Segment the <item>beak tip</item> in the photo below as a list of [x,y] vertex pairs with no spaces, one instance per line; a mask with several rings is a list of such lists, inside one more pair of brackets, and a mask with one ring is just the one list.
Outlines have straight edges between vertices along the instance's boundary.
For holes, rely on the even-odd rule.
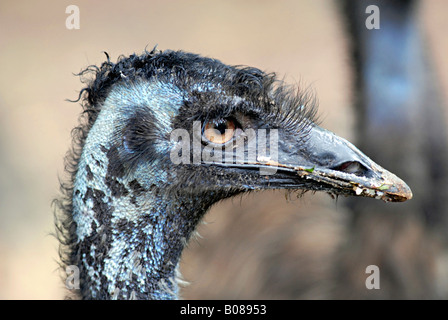
[[403,183],[400,187],[402,188],[398,188],[399,190],[400,191],[396,193],[401,197],[399,201],[402,202],[409,200],[413,198],[413,194],[410,188],[406,183],[402,182]]
[[408,185],[401,179],[394,175],[390,173],[389,174],[389,179],[387,179],[391,182],[388,184],[392,187],[391,189],[386,191],[387,197],[389,201],[398,202],[403,202],[409,200],[413,198],[413,194],[412,191]]

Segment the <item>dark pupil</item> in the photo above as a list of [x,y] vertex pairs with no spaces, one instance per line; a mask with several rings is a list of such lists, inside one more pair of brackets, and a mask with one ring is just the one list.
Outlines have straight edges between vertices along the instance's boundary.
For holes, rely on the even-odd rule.
[[224,135],[225,133],[226,128],[227,130],[227,124],[225,123],[220,123],[216,125],[215,128],[217,130],[222,134]]

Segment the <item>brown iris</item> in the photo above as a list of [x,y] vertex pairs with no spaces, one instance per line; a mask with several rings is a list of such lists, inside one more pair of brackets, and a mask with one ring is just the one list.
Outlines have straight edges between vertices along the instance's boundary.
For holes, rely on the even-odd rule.
[[217,144],[224,144],[231,140],[235,133],[236,126],[234,121],[230,119],[224,119],[219,121],[211,121],[205,124],[204,129],[203,137],[210,142]]

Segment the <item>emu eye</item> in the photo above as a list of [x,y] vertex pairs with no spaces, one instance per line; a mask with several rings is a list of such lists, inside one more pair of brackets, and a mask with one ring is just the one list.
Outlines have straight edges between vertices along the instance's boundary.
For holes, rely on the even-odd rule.
[[211,121],[206,123],[203,129],[203,137],[208,141],[212,143],[219,144],[224,144],[231,140],[234,136],[237,127],[235,121],[231,119],[224,119],[217,121]]

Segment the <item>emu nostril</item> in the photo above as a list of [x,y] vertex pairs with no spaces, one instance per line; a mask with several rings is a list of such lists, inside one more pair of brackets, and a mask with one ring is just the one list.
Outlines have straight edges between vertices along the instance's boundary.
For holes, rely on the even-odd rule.
[[360,163],[356,161],[349,161],[341,164],[337,166],[332,168],[332,170],[340,171],[345,173],[354,174],[358,176],[367,176],[368,170],[367,168],[366,168]]

